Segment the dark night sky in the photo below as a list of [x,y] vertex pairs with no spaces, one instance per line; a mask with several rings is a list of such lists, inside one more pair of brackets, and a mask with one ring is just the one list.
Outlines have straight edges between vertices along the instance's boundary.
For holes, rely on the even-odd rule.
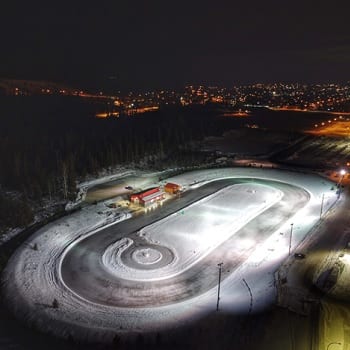
[[72,0],[68,3],[61,1],[47,1],[46,5],[36,6],[35,2],[14,0],[1,5],[0,14],[1,43],[0,76],[16,78],[59,80],[77,84],[88,84],[102,87],[107,82],[117,88],[143,88],[176,87],[189,83],[203,83],[229,86],[240,83],[282,81],[324,82],[349,80],[350,48],[349,1],[281,0],[277,1],[249,0],[242,1],[228,0],[177,1],[155,0],[146,1],[124,0],[85,2]]

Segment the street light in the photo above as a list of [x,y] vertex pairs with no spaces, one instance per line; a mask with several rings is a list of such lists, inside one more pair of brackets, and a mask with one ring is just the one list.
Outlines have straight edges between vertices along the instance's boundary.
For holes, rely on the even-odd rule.
[[221,277],[222,267],[223,263],[222,262],[218,264],[219,268],[219,275],[218,286],[217,303],[216,311],[220,310],[219,309],[220,293],[220,289]]
[[325,194],[323,192],[322,197],[321,203],[320,214],[320,220],[322,217],[323,212],[324,198]]
[[338,187],[340,187],[342,181],[346,173],[346,170],[342,169],[341,168],[340,173],[341,176],[338,183]]
[[327,345],[327,350],[328,350],[331,345],[341,345],[341,343],[339,342],[332,342]]
[[341,176],[337,185],[338,191],[338,198],[340,197],[341,191],[341,184],[344,177],[346,173],[346,172],[343,168],[342,170],[341,168],[340,173]]
[[253,304],[253,297],[252,292],[248,284],[244,278],[242,279],[248,290],[250,295],[250,305],[248,314],[250,314],[252,310]]
[[291,223],[290,225],[291,225],[290,235],[289,246],[289,254],[290,256],[291,248],[292,240],[293,226],[295,224]]

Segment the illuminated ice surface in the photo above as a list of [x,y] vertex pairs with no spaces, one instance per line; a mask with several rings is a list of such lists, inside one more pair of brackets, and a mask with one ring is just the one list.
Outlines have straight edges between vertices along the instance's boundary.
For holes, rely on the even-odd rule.
[[[147,242],[155,245],[150,248],[144,248],[133,252],[132,259],[137,263],[133,268],[123,263],[122,254],[132,243],[129,238],[127,244],[124,238],[108,247],[103,257],[104,264],[110,269],[114,268],[113,274],[121,278],[146,281],[172,277],[189,268],[219,245],[224,242],[251,219],[268,208],[282,198],[283,192],[270,187],[252,183],[250,184],[239,184],[227,187],[163,219],[140,230],[138,234]],[[175,257],[167,265],[153,269],[140,269],[139,264],[154,264],[163,258],[162,253],[157,250],[157,246],[167,247]]]
[[[216,253],[218,247],[253,218],[257,218],[276,203],[280,204],[283,210],[288,210],[289,203],[284,203],[284,193],[274,187],[274,183],[265,186],[254,183],[254,178],[285,182],[306,190],[311,195],[305,206],[293,214],[264,240],[257,244],[258,232],[239,239],[237,251],[249,248],[247,256],[240,256],[240,264],[232,272],[223,271],[224,275],[221,292],[220,309],[226,312],[245,313],[249,310],[250,299],[246,287],[242,282],[243,278],[248,282],[254,296],[253,313],[269,306],[274,302],[275,294],[273,273],[288,254],[290,224],[294,223],[292,250],[296,247],[318,221],[322,196],[324,195],[324,213],[335,203],[337,196],[331,191],[332,183],[315,175],[267,169],[230,168],[198,171],[177,176],[166,180],[182,184],[187,190],[196,191],[205,183],[226,178],[247,178],[253,180],[245,184],[235,185],[219,191],[155,223],[141,229],[135,237],[127,236],[108,245],[98,259],[100,267],[116,279],[138,281],[142,287],[142,281],[170,279],[182,271],[189,271],[208,254],[212,255],[213,274],[217,275],[216,263],[223,262],[225,267],[224,257]],[[114,337],[116,329],[122,326],[123,332],[156,330],[190,322],[215,310],[217,287],[213,287],[206,292],[181,301],[157,307],[151,304],[141,307],[118,307],[95,303],[83,298],[64,284],[61,277],[61,263],[65,252],[84,243],[85,237],[102,234],[100,230],[92,231],[102,223],[86,209],[57,221],[40,230],[16,251],[5,271],[3,278],[6,301],[17,316],[46,331],[65,337],[71,334],[77,339],[109,341]],[[149,245],[138,247],[133,240],[144,237]],[[123,252],[131,251],[127,265],[123,259]],[[59,308],[54,310],[51,306],[54,299],[58,300]],[[170,256],[166,264],[161,263],[166,256]],[[34,244],[38,245],[38,250],[33,249]],[[125,299],[129,296],[125,288]],[[121,215],[118,220],[127,219]],[[81,273],[88,274],[89,270]]]
[[152,265],[158,262],[162,259],[162,253],[155,249],[151,248],[144,248],[138,250],[133,253],[133,258],[135,262],[139,264]]

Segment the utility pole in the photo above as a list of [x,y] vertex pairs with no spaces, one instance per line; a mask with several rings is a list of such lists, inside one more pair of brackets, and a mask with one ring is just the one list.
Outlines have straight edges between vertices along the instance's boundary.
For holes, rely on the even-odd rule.
[[342,182],[346,173],[346,172],[343,168],[340,172],[340,174],[341,176],[337,185],[338,188],[340,188]]
[[244,278],[242,279],[248,290],[250,295],[250,305],[248,314],[250,314],[252,310],[253,304],[253,296],[250,288],[248,284]]
[[219,273],[218,286],[217,303],[216,311],[220,310],[219,309],[220,293],[221,276],[222,271],[222,267],[223,263],[222,262],[218,264],[219,268]]
[[292,239],[293,227],[293,223],[291,223],[290,237],[289,246],[289,256],[291,251]]
[[323,212],[324,198],[324,192],[322,195],[321,205],[320,212],[320,220],[322,217]]
[[338,199],[340,198],[341,192],[341,185],[343,180],[346,173],[346,172],[343,168],[340,172],[341,177],[337,185],[338,190],[337,191],[338,195]]

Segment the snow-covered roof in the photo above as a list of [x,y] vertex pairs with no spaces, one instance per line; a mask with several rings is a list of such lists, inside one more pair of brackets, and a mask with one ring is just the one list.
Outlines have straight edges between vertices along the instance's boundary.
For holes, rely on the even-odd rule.
[[160,191],[151,194],[142,198],[143,203],[144,202],[148,202],[152,200],[153,199],[160,198],[158,197],[164,196],[165,193],[163,191],[159,190]]
[[173,188],[178,189],[176,188],[182,187],[180,185],[173,183],[170,182],[166,183],[165,187],[169,188]]

